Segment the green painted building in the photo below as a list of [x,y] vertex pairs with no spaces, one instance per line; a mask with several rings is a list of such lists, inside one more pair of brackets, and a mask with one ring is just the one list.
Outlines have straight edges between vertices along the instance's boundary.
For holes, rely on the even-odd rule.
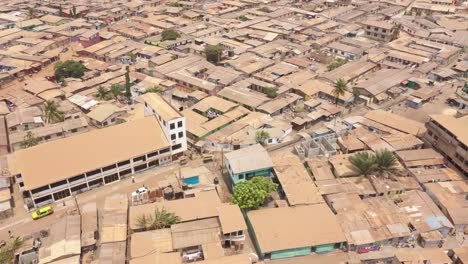
[[260,258],[265,259],[278,259],[295,257],[330,252],[335,250],[340,251],[345,245],[346,239],[342,230],[337,221],[336,217],[325,203],[320,204],[306,205],[294,207],[288,207],[270,208],[250,211],[245,214],[246,220],[251,237]]
[[251,146],[230,152],[225,155],[226,164],[225,165],[232,180],[234,185],[240,182],[245,181],[257,176],[263,176],[267,177],[272,176],[273,164],[267,151],[260,144],[256,144]]

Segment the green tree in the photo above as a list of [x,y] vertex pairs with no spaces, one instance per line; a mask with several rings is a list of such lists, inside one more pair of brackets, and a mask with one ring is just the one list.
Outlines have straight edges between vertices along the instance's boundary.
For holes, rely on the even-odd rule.
[[137,57],[137,55],[133,53],[128,53],[127,56],[133,61],[135,61]]
[[241,15],[239,18],[239,20],[240,20],[244,22],[249,20],[245,15]]
[[[468,93],[468,84],[466,81],[463,88],[462,87],[462,92],[467,93]],[[467,74],[466,72],[465,74]]]
[[207,60],[211,62],[216,63],[220,61],[222,57],[223,49],[221,46],[215,45],[207,45],[204,50],[206,57]]
[[[272,182],[271,178],[261,177],[255,177],[248,181],[241,182],[237,184],[234,188],[234,193],[231,199],[233,203],[239,205],[240,208],[248,210],[252,209],[256,209],[260,207],[264,203],[266,198],[270,197],[273,191],[277,190],[278,185]],[[256,180],[256,178],[264,178],[264,180]]]
[[161,36],[161,41],[171,40],[175,40],[180,37],[180,34],[176,31],[172,29],[166,29],[162,31]]
[[36,18],[36,14],[34,9],[33,8],[29,8],[28,11],[28,17],[29,19],[33,19]]
[[349,160],[352,165],[353,170],[354,170],[362,176],[366,177],[370,174],[375,171],[377,167],[375,155],[367,152],[360,152],[350,157],[349,156]]
[[66,87],[68,84],[68,82],[62,77],[59,82],[60,82],[61,87]]
[[[34,134],[30,131],[28,131],[24,138],[22,143],[21,144],[21,148],[23,148],[23,149],[38,145],[40,141],[40,139],[34,136]],[[0,261],[0,263],[4,263],[2,262]]]
[[64,119],[64,113],[59,110],[60,106],[57,102],[49,100],[50,101],[46,101],[43,107],[43,112],[44,118],[46,123],[53,123],[62,122]]
[[353,101],[353,105],[355,105],[357,101],[357,100],[359,97],[361,95],[359,90],[355,89],[353,91],[353,97],[354,97]]
[[271,98],[275,98],[277,95],[277,93],[278,89],[273,87],[265,87],[263,90],[263,94],[264,92],[267,96],[267,97]]
[[347,63],[348,61],[347,59],[337,58],[334,62],[328,65],[327,64],[327,69],[330,71],[339,67]]
[[173,7],[179,7],[180,6],[178,2],[170,2],[172,3],[168,3],[167,5]]
[[256,131],[255,135],[255,139],[257,143],[259,143],[263,145],[265,141],[266,140],[270,138],[270,134],[266,131],[262,130],[258,130],[260,131]]
[[11,264],[15,263],[15,251],[19,248],[20,248],[23,243],[23,241],[18,237],[14,237],[7,245],[0,249],[0,263],[5,264]]
[[151,230],[156,230],[170,227],[172,225],[180,221],[180,217],[176,216],[174,213],[170,212],[163,208],[162,209],[156,208],[153,214],[144,215],[144,214],[137,217],[137,221],[136,225],[141,229],[146,230],[144,231]]
[[157,86],[153,86],[148,88],[143,92],[143,94],[150,93],[162,93],[163,91],[163,89],[161,87]]
[[131,99],[132,95],[131,93],[130,80],[130,72],[128,64],[126,67],[125,80],[125,96],[127,99]]
[[260,7],[262,8],[258,8],[257,11],[268,13],[272,12],[271,11],[268,7]]
[[375,157],[376,166],[376,170],[380,172],[381,173],[385,172],[390,171],[390,172],[396,170],[397,162],[397,160],[393,153],[387,149],[383,149],[385,150],[380,150],[376,152]]
[[109,90],[102,86],[99,86],[97,90],[97,93],[95,95],[96,98],[100,100],[106,100],[108,98]]
[[250,180],[252,183],[257,185],[261,187],[260,188],[268,193],[271,193],[277,190],[278,186],[277,184],[273,182],[271,178],[265,177],[255,177]]
[[340,96],[343,96],[347,91],[347,82],[343,79],[339,78],[341,79],[336,80],[333,91],[332,92],[335,97],[335,104],[337,105],[339,101]]
[[64,62],[58,61],[54,66],[54,73],[56,80],[62,80],[65,78],[79,78],[83,76],[86,68],[83,64],[77,61],[69,60],[68,60]]
[[112,84],[110,88],[110,95],[111,95],[113,99],[117,100],[121,97],[123,93],[122,94],[122,89],[120,85],[116,84]]

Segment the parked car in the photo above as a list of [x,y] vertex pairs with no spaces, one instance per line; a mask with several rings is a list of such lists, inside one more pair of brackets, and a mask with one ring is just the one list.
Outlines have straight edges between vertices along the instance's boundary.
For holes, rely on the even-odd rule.
[[44,217],[49,215],[53,213],[53,209],[52,206],[45,206],[40,208],[31,214],[33,219],[36,220]]
[[358,253],[367,253],[373,251],[379,250],[380,248],[380,246],[378,245],[371,245],[373,246],[362,247],[358,249]]
[[140,195],[145,193],[149,191],[150,190],[146,187],[142,187],[138,189],[132,194],[136,195]]

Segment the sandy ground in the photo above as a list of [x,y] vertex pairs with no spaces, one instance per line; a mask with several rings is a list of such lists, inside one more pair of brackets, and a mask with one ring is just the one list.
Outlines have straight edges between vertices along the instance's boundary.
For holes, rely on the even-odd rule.
[[[105,198],[109,195],[117,193],[124,194],[129,194],[138,188],[144,185],[149,187],[157,185],[157,182],[173,175],[178,171],[179,164],[175,163],[168,166],[150,169],[135,175],[135,183],[132,183],[131,177],[122,180],[78,195],[76,197],[77,204],[83,204],[91,202],[96,202],[98,209],[102,209],[104,204]],[[53,223],[65,213],[76,206],[74,198],[63,199],[65,200],[65,208],[62,200],[53,204],[54,210],[54,214],[38,220],[32,220],[29,212],[26,212],[24,208],[18,207],[15,216],[2,221],[0,229],[0,239],[8,239],[7,231],[11,230],[15,236],[21,236],[28,235],[46,228]]]
[[[22,198],[17,190],[15,199],[19,206],[15,208],[16,212],[14,216],[0,222],[0,240],[8,240],[8,231],[10,230],[14,236],[27,237],[31,235],[37,234],[42,230],[49,228],[52,225],[60,218],[69,212],[77,209],[77,202],[80,206],[89,203],[96,203],[97,209],[102,210],[107,196],[118,194],[126,194],[129,198],[131,193],[143,185],[150,188],[158,185],[159,182],[173,176],[179,172],[180,165],[176,162],[169,165],[151,169],[135,174],[135,183],[132,183],[131,177],[126,178],[118,182],[112,183],[84,193],[80,194],[75,197],[71,197],[52,204],[54,210],[54,214],[38,220],[32,220],[30,213],[23,209]],[[230,194],[226,184],[221,179],[220,184],[219,193],[222,201],[227,203],[230,199]],[[207,168],[211,170],[215,176],[221,177],[219,167],[222,161],[217,159],[213,162],[205,164]],[[250,238],[248,238],[245,245],[244,252],[248,253],[255,252]],[[201,159],[190,160],[188,165],[195,167],[203,164]]]
[[393,112],[400,115],[413,120],[425,123],[429,120],[429,115],[445,114],[452,115],[456,114],[457,110],[446,103],[447,98],[453,97],[457,87],[453,87],[449,84],[442,87],[442,94],[438,95],[433,101],[426,103],[421,107],[417,109],[412,108],[402,103],[401,105],[396,105],[391,108]]

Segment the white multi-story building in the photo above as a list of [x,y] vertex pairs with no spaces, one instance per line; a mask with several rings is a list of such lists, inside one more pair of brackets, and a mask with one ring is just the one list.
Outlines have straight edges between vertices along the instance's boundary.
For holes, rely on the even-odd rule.
[[176,159],[181,156],[187,150],[186,123],[185,117],[160,95],[155,93],[142,94],[141,98],[145,105],[145,116],[155,116],[162,128],[165,135],[171,146],[172,160]]
[[37,207],[116,181],[147,169],[171,162],[172,158],[171,146],[165,136],[162,128],[153,116],[133,121],[45,143],[15,152],[12,158],[15,165],[14,177],[29,207]]

